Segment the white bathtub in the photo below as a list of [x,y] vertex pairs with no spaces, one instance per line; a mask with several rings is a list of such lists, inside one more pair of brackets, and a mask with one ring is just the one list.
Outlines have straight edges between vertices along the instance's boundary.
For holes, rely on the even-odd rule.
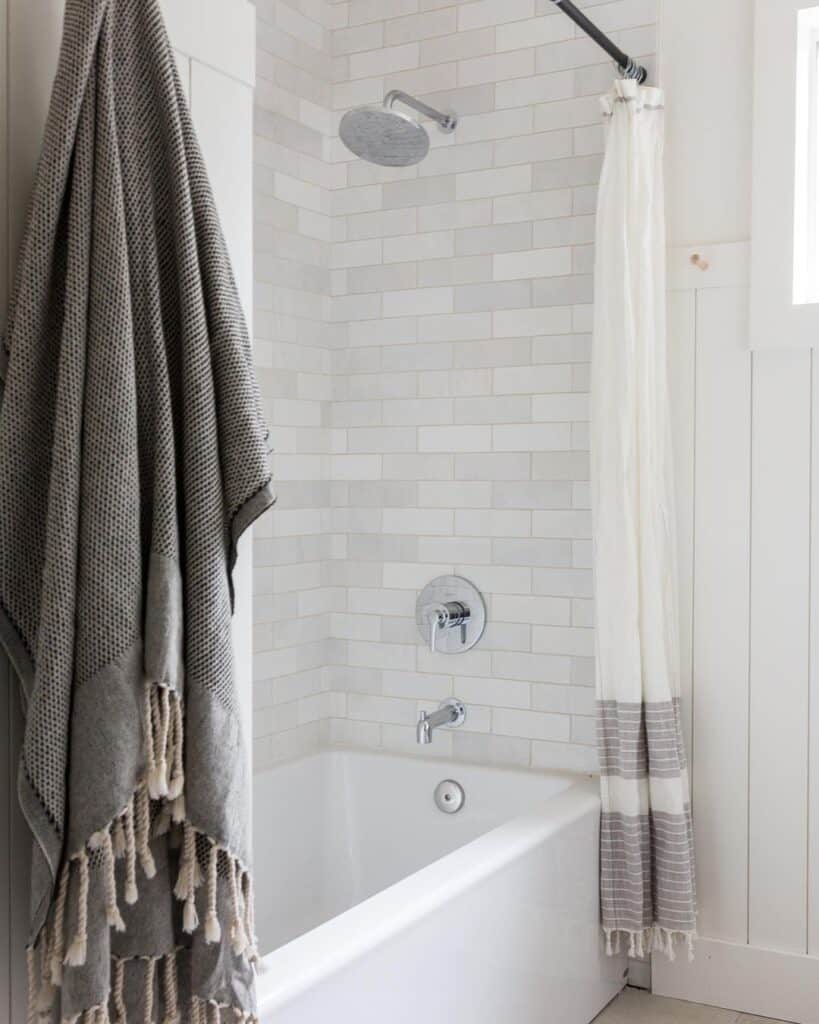
[[[456,763],[341,750],[325,752],[277,767],[256,777],[254,814],[257,924],[264,957],[258,988],[262,1024],[529,1024],[587,1024],[624,984],[625,960],[603,957],[598,924],[598,795],[593,781],[570,776],[485,768]],[[438,811],[432,796],[437,782],[449,778],[459,781],[467,794],[463,810],[451,816]]]

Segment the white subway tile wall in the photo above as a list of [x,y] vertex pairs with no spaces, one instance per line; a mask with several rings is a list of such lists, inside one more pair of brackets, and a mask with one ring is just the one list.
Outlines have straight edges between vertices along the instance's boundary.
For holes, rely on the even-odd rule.
[[[293,0],[259,1],[259,76],[257,134],[257,352],[272,434],[279,506],[256,530],[257,703],[255,747],[259,766],[324,743],[365,745],[426,756],[586,771],[594,771],[593,621],[588,473],[588,398],[595,198],[603,144],[598,97],[615,77],[611,62],[548,0]],[[454,136],[430,126],[431,152],[418,167],[391,170],[357,161],[336,139],[338,119],[353,104],[378,102],[390,88],[402,88],[461,116]],[[463,655],[432,654],[423,647],[415,625],[415,596],[433,576],[454,572],[471,578],[486,596],[489,622],[480,646]],[[654,69],[657,0],[587,0],[582,4],[624,49]],[[413,728],[419,712],[453,694],[468,703],[466,725],[419,748]]]

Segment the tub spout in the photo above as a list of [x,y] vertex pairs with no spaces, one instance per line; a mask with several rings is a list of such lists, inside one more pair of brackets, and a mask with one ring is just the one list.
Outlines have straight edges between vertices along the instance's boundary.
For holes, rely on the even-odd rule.
[[437,710],[429,714],[425,711],[421,711],[417,725],[416,734],[418,744],[426,745],[431,743],[434,729],[441,727],[455,728],[461,725],[465,719],[465,705],[456,698],[451,698],[441,704]]

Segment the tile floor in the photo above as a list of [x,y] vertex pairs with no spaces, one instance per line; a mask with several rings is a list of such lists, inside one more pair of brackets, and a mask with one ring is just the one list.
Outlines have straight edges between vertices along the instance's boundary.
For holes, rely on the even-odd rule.
[[594,1024],[784,1024],[782,1022],[722,1009],[655,996],[642,990],[627,988],[596,1018]]

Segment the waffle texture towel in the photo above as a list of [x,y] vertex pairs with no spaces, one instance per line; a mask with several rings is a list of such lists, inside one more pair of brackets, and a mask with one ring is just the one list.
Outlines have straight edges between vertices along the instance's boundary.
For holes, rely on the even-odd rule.
[[251,361],[250,344],[216,210],[157,0],[67,0],[60,60],[0,362],[4,387],[0,416],[0,632],[21,682],[27,714],[18,783],[21,805],[33,834],[29,1019],[86,1024],[249,1020],[255,1013],[253,988],[254,932],[247,821],[249,781],[233,674],[231,639],[232,575],[239,535],[270,503],[267,443]]

